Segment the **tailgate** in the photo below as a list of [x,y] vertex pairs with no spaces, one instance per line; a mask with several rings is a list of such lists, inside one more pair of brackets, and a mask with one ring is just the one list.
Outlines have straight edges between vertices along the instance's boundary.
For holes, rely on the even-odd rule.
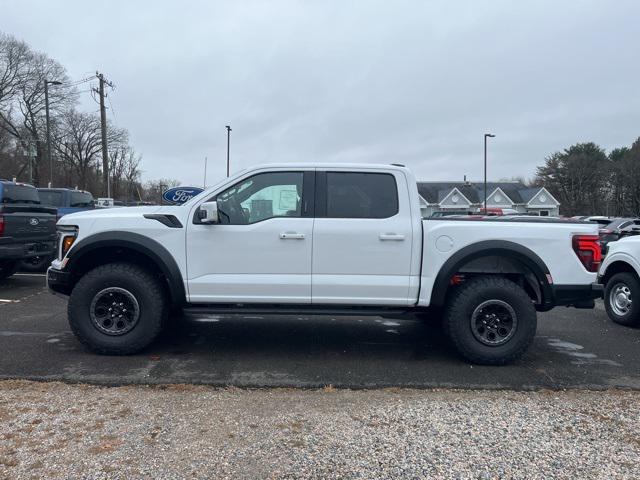
[[6,205],[0,208],[0,215],[2,216],[4,225],[3,238],[12,238],[12,241],[27,242],[32,242],[49,241],[55,238],[56,228],[56,209],[31,205]]

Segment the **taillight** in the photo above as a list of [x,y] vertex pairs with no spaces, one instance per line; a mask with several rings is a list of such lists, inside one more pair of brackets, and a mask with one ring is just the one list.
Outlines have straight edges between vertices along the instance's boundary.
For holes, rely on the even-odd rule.
[[575,235],[572,240],[573,249],[586,270],[590,272],[597,272],[599,268],[602,258],[601,248],[598,235]]
[[1,214],[0,217],[0,237],[3,236],[4,232],[4,227],[5,221],[4,223],[4,218]]

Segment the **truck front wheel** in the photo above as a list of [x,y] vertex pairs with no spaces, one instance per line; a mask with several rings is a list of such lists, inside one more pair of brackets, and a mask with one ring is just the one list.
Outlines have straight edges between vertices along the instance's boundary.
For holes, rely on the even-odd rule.
[[114,263],[100,266],[90,271],[81,278],[75,286],[70,296],[68,306],[68,318],[72,331],[81,342],[97,353],[113,355],[124,355],[136,353],[152,343],[161,332],[167,310],[162,288],[159,280],[143,268],[128,263]]
[[[604,297],[606,310],[609,317],[613,322],[627,326],[636,326],[640,324],[640,301],[637,300],[640,293],[640,283],[634,274],[625,272],[614,274],[608,281],[606,285]],[[635,302],[632,300],[636,298]]]
[[509,363],[523,355],[532,342],[536,332],[537,320],[535,308],[528,294],[517,284],[505,278],[488,276],[470,279],[449,295],[444,316],[445,332],[460,355],[470,362],[485,365],[501,365]]

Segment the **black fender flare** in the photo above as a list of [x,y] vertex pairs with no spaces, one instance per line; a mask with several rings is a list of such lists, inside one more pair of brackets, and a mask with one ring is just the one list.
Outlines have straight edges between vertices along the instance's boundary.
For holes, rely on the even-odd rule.
[[167,280],[173,305],[180,305],[186,302],[186,291],[180,270],[174,258],[165,247],[158,242],[144,235],[125,231],[109,231],[91,235],[75,244],[69,252],[67,262],[64,269],[73,274],[75,267],[81,263],[86,256],[101,248],[126,248],[137,252],[149,258],[158,268]]
[[533,272],[541,287],[543,306],[554,305],[554,295],[552,287],[549,282],[550,272],[543,260],[534,252],[526,247],[513,242],[501,240],[487,240],[468,245],[451,256],[443,265],[436,277],[433,287],[430,304],[442,307],[445,303],[447,291],[452,277],[461,267],[470,261],[485,256],[502,256],[519,261]]

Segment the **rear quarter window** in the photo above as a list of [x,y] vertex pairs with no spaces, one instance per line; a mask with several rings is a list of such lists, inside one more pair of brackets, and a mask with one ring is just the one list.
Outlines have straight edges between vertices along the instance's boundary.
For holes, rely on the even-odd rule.
[[86,192],[71,192],[70,207],[79,208],[89,208],[93,207],[93,198],[91,194]]

